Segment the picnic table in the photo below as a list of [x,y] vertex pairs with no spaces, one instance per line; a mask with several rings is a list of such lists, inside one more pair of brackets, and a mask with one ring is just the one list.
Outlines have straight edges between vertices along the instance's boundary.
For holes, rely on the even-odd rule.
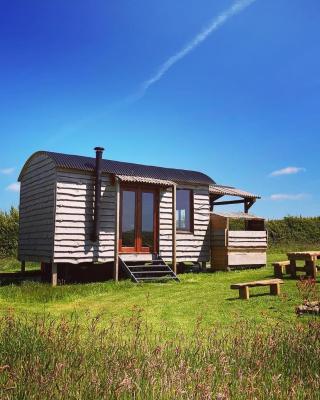
[[[291,252],[287,254],[290,265],[290,271],[292,278],[297,278],[297,271],[302,271],[306,272],[306,275],[316,279],[317,275],[317,260],[320,259],[320,251],[305,251],[301,252]],[[305,261],[305,267],[298,267],[296,262],[300,260]]]

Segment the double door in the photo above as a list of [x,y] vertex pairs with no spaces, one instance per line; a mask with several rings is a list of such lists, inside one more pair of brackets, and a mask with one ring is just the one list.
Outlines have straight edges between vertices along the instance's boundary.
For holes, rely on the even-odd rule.
[[156,253],[157,249],[158,235],[157,236],[158,224],[158,191],[155,189],[128,187],[122,187],[121,192],[120,217],[120,230],[119,251],[123,253]]

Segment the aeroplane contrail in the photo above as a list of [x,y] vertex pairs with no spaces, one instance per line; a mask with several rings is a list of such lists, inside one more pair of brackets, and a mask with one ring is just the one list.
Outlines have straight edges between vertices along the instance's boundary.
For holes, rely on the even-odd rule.
[[230,8],[224,11],[217,16],[215,16],[209,25],[203,30],[199,33],[179,51],[162,64],[151,78],[143,82],[140,90],[136,97],[136,98],[140,98],[144,96],[148,89],[162,78],[169,69],[186,56],[197,47],[204,41],[216,30],[222,26],[229,19],[242,11],[248,7],[257,0],[237,0]]

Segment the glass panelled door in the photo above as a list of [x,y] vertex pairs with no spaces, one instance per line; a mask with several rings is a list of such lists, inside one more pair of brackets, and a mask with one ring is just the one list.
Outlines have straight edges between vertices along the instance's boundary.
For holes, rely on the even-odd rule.
[[121,192],[121,224],[120,247],[120,252],[129,253],[151,253],[157,251],[157,238],[158,200],[157,191],[152,189],[130,188],[123,188]]
[[121,246],[128,251],[135,251],[136,243],[135,244],[136,232],[136,191],[124,190],[123,189],[121,198],[122,202],[122,216],[121,220],[122,230],[122,242]]
[[155,196],[154,192],[141,192],[141,250],[144,252],[152,252],[155,246]]

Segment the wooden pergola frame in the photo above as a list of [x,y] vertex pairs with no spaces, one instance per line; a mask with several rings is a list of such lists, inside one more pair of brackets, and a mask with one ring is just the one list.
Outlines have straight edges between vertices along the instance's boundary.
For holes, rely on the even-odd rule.
[[[210,187],[210,207],[212,211],[215,206],[221,205],[244,204],[244,213],[248,213],[250,209],[260,197],[251,193],[238,189],[231,187],[224,186],[218,185],[214,185]],[[225,196],[240,197],[240,200],[235,200],[217,201]]]

